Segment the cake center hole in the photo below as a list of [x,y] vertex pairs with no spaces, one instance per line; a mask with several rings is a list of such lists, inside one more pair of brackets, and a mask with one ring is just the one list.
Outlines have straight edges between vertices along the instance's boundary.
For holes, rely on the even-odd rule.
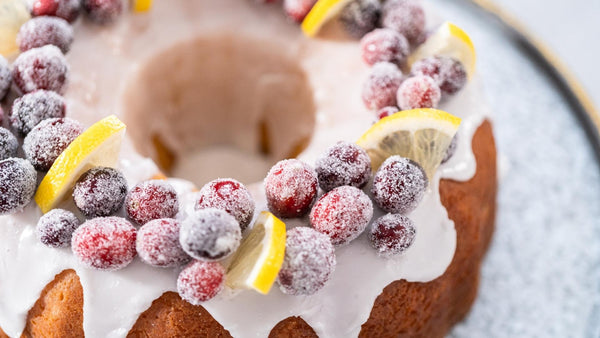
[[128,132],[139,152],[154,159],[165,174],[190,180],[198,186],[218,177],[233,177],[247,184],[262,180],[272,165],[282,159],[297,156],[309,143],[315,124],[315,108],[312,91],[305,73],[297,61],[282,52],[286,48],[264,40],[230,35],[219,35],[196,38],[176,45],[151,57],[130,80],[124,96],[125,120],[131,127]]

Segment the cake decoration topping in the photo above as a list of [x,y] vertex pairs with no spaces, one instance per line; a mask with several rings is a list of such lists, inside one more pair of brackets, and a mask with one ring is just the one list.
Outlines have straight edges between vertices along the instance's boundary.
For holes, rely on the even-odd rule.
[[334,248],[328,236],[308,227],[297,227],[288,231],[287,235],[285,257],[277,279],[282,292],[289,295],[312,295],[324,287],[331,276],[335,268],[336,260]]
[[63,19],[56,17],[46,16],[42,16],[31,19],[22,25],[17,36],[17,41],[20,51],[23,52],[35,48],[41,47],[45,45],[52,45],[57,46],[65,55],[69,50],[74,38],[73,35],[73,29],[69,23]]
[[241,183],[234,179],[229,178],[227,179],[217,179],[210,182],[203,186],[198,194],[198,201],[194,208],[197,210],[208,208],[215,208],[223,210],[236,218],[242,230],[246,229],[253,217],[255,206],[253,198],[247,188]]
[[347,142],[339,142],[328,149],[321,157],[317,159],[315,167],[318,177],[318,181],[321,188],[326,192],[340,186],[348,185],[360,188],[364,187],[368,182],[371,176],[371,164],[370,159],[365,150],[353,143]]
[[378,25],[381,13],[381,2],[378,0],[354,0],[347,4],[342,10],[339,17],[340,21],[344,26],[347,32],[352,36],[356,38],[361,38],[366,34],[375,29]]
[[458,134],[454,134],[456,135],[452,138],[450,145],[448,147],[445,155],[441,162],[443,164],[450,160],[452,158],[456,151],[458,146]]
[[35,192],[37,173],[31,164],[26,160],[18,158],[11,158],[0,161],[0,215],[19,211],[29,203]]
[[16,156],[19,144],[15,136],[8,130],[4,128],[0,127],[0,161]]
[[81,224],[79,220],[72,212],[62,209],[54,209],[43,215],[38,221],[36,229],[36,233],[41,242],[47,246],[55,248],[68,247],[70,246],[73,233]]
[[103,217],[112,215],[119,211],[123,205],[127,192],[127,182],[123,174],[119,171],[115,169],[107,167],[97,167],[89,170],[82,175],[75,184],[73,192],[73,196],[75,204],[80,211],[87,217]]
[[38,124],[43,120],[51,118],[61,118],[65,117],[66,105],[64,98],[58,94],[52,91],[38,90],[31,93],[26,94],[16,99],[13,103],[12,108],[12,112],[10,116],[10,121],[12,128],[18,132],[22,136],[26,135]]
[[130,264],[136,255],[136,230],[130,222],[122,217],[107,217],[95,218],[87,221],[78,228],[73,234],[71,247],[74,254],[82,264],[88,267],[100,270],[107,270],[109,271],[121,269]]
[[438,105],[441,98],[441,90],[434,80],[428,76],[418,75],[406,79],[400,86],[397,93],[397,103],[401,110],[408,110],[420,108],[437,108]]
[[10,56],[16,52],[18,52],[18,47],[16,43],[16,37],[20,27],[24,23],[31,18],[26,2],[21,0],[3,0],[0,9],[0,23],[2,30],[0,33],[0,54],[4,56]]
[[174,218],[177,214],[179,210],[179,203],[177,194],[174,188],[168,183],[162,180],[147,180],[139,183],[131,189],[126,198],[125,205],[127,216],[132,220],[139,225],[143,225],[151,220],[163,218]]
[[283,6],[284,10],[288,17],[298,23],[302,22],[307,15],[313,7],[317,2],[317,0],[283,0]]
[[307,213],[317,194],[318,182],[317,174],[314,169],[307,164],[299,160],[293,159],[288,159],[276,163],[270,170],[264,182],[268,206],[270,211],[280,217],[299,217]]
[[215,297],[223,288],[225,271],[222,265],[217,262],[212,262],[194,261],[185,267],[177,279],[177,289],[180,296],[193,305],[198,305]]
[[66,89],[69,67],[66,59],[58,47],[51,45],[45,45],[45,46],[28,50],[20,54],[14,62],[12,75],[14,83],[24,93],[28,93],[40,89],[50,90],[59,93],[63,93]]
[[139,256],[144,262],[153,266],[162,267],[176,267],[187,263],[192,259],[182,248],[179,241],[180,235],[181,221],[174,219],[167,218],[154,220],[147,223],[138,230],[136,242],[136,249]]
[[362,93],[362,98],[365,105],[368,109],[376,110],[388,106],[395,106],[397,102],[397,92],[404,79],[402,72],[400,70],[395,64],[387,62],[379,62],[372,67],[371,72],[363,86]]
[[55,16],[63,19],[69,22],[69,23],[73,23],[78,17],[81,9],[80,0],[34,0],[32,8],[32,15],[37,17],[38,16]]
[[390,62],[400,66],[404,64],[410,52],[410,45],[407,39],[400,33],[392,29],[383,28],[374,30],[363,37],[360,42],[360,45],[364,62],[371,66],[379,62]]
[[400,111],[400,110],[398,107],[394,106],[387,106],[380,109],[376,112],[376,115],[379,120],[392,115]]
[[402,254],[412,245],[416,236],[416,229],[413,221],[404,215],[398,214],[387,214],[374,221],[369,236],[370,242],[379,255],[385,257],[389,257]]
[[332,190],[323,196],[317,201],[312,209],[310,216],[310,223],[316,230],[330,237],[333,244],[337,246],[347,244],[361,234],[365,229],[371,220],[373,215],[373,205],[370,198],[361,190],[357,188],[349,186],[342,186]]
[[134,12],[139,13],[145,12],[149,11],[152,7],[153,0],[132,0],[132,8]]
[[180,244],[184,251],[193,258],[204,261],[216,261],[227,257],[233,253],[239,247],[242,236],[239,224],[233,216],[223,210],[212,208],[208,208],[196,211],[187,217],[182,223],[180,233]]
[[81,0],[81,5],[84,12],[89,19],[94,22],[100,24],[109,24],[113,22],[122,14],[123,8],[123,0]]
[[412,44],[416,44],[425,32],[425,13],[423,8],[419,2],[415,0],[389,0],[384,3],[382,11],[381,24],[384,27],[393,29],[405,36]]
[[83,126],[77,121],[67,118],[54,118],[44,120],[37,125],[24,139],[23,148],[26,157],[32,164],[36,170],[43,171],[49,170],[59,156],[84,130]]
[[[8,92],[9,89],[12,82],[12,76],[8,62],[1,54],[0,57],[0,101],[4,98]],[[0,124],[3,122],[0,118]]]
[[411,73],[414,75],[425,75],[430,77],[435,80],[436,83],[444,94],[451,95],[463,88],[467,81],[467,76],[466,71],[461,62],[450,57],[440,56],[433,56],[418,61],[413,64],[411,68]]

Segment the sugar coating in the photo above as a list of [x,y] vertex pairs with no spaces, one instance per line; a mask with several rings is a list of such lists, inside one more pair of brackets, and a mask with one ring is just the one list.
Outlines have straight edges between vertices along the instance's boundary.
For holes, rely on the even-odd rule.
[[372,67],[371,71],[362,88],[362,98],[365,105],[368,109],[376,110],[388,106],[397,106],[397,93],[399,88],[403,81],[403,75],[399,68],[394,64],[389,62],[379,62]]
[[[4,56],[0,55],[0,101],[4,98],[8,92],[9,89],[12,82],[12,76],[8,62]],[[2,122],[0,118],[0,123]]]
[[271,168],[264,182],[267,201],[270,211],[281,217],[300,217],[308,212],[312,203],[316,197],[318,184],[317,172],[309,165],[297,159],[289,159],[280,161]]
[[463,88],[467,81],[467,76],[466,71],[462,63],[454,58],[443,56],[433,56],[418,61],[413,64],[411,68],[411,73],[414,75],[425,75],[431,77],[436,83],[444,94],[451,95]]
[[357,0],[349,3],[341,12],[339,18],[347,32],[352,36],[359,39],[369,32],[375,29],[379,20],[381,12],[381,4],[379,0]]
[[373,222],[369,235],[370,243],[377,252],[379,256],[385,257],[389,257],[402,254],[412,245],[416,236],[416,229],[413,221],[409,218],[400,214],[388,214],[379,218]]
[[23,148],[26,157],[37,170],[42,171],[48,171],[58,157],[71,143],[76,138],[84,131],[83,125],[77,121],[69,118],[54,118],[47,119],[39,123],[24,139]]
[[306,16],[318,0],[283,0],[283,6],[284,10],[288,17],[294,21],[300,23]]
[[361,190],[357,188],[349,186],[341,186],[327,193],[318,200],[313,207],[310,216],[310,224],[318,231],[329,236],[333,244],[337,246],[346,244],[359,236],[366,228],[373,216],[373,204],[369,197]]
[[195,205],[195,210],[207,208],[215,208],[223,210],[235,217],[243,231],[248,226],[252,219],[254,213],[255,205],[254,201],[248,189],[241,183],[234,179],[228,178],[226,179],[217,179],[210,182],[202,187],[198,194],[198,201]]
[[32,16],[55,16],[63,19],[71,23],[75,21],[79,15],[81,8],[79,0],[35,0],[32,7]]
[[311,228],[305,227],[297,227],[287,231],[286,245],[286,249],[283,263],[280,271],[277,280],[283,293],[291,295],[310,295],[314,294],[325,286],[335,269],[336,260],[334,247],[329,238],[329,237]]
[[57,46],[65,55],[69,50],[74,38],[73,36],[74,32],[72,26],[65,20],[57,17],[45,16],[32,18],[21,26],[17,36],[17,43],[21,52],[47,45],[52,45]]
[[51,118],[61,118],[65,117],[66,111],[66,103],[63,97],[52,91],[42,90],[38,90],[31,93],[26,94],[18,98],[13,102],[12,109],[12,113],[10,117],[10,123],[13,129],[19,132],[20,136],[25,136],[38,124],[43,120]]
[[14,82],[23,93],[28,93],[40,89],[50,90],[59,93],[63,93],[66,89],[69,67],[66,59],[58,47],[51,45],[47,45],[39,48],[34,48],[20,54],[14,62],[12,74]]
[[183,250],[179,242],[181,223],[175,219],[157,219],[147,223],[138,230],[136,242],[136,249],[139,256],[144,262],[153,266],[162,267],[173,267],[182,265],[188,263],[191,258]]
[[340,186],[348,185],[360,188],[365,187],[371,176],[371,161],[366,151],[354,143],[346,142],[340,142],[327,149],[326,153],[317,159],[315,167],[318,177],[320,187],[325,191],[329,191]]
[[35,192],[36,188],[37,173],[31,164],[27,160],[19,158],[10,158],[5,160],[0,161],[0,215],[19,211],[30,202]]
[[121,269],[130,264],[136,254],[136,230],[130,222],[123,218],[119,217],[103,217],[91,219],[87,221],[76,230],[73,234],[71,247],[74,254],[83,265],[93,269],[112,271]]
[[165,218],[174,218],[179,210],[179,203],[177,194],[174,188],[169,184],[162,180],[149,180],[139,183],[131,189],[126,198],[125,202],[126,212],[128,217],[139,225],[143,225],[151,220]]
[[238,248],[241,241],[241,230],[239,225],[235,218],[223,210],[212,208],[208,208],[199,210],[190,215],[182,222],[179,239],[182,249],[193,258],[204,261],[214,261],[222,259],[230,255]]
[[123,174],[116,169],[104,167],[97,167],[89,170],[82,175],[75,184],[73,192],[73,198],[78,209],[87,217],[102,217],[112,215],[121,209],[127,193],[127,182]]
[[86,14],[89,19],[96,23],[101,24],[108,24],[114,22],[121,14],[123,10],[123,5],[121,0],[82,0],[81,5],[85,14]]
[[385,2],[382,11],[381,26],[395,30],[401,33],[413,44],[417,42],[424,33],[425,27],[425,14],[423,8],[419,2],[414,0],[390,0]]
[[[15,136],[8,130],[4,128],[0,127],[0,161],[16,156],[19,144]],[[0,121],[1,124],[1,118]]]
[[441,91],[435,80],[428,76],[420,75],[416,75],[405,80],[398,89],[397,96],[397,102],[399,107],[403,110],[407,110],[419,108],[436,108],[438,105],[441,98]]
[[37,223],[36,234],[39,240],[45,245],[55,248],[66,247],[70,246],[73,233],[81,224],[79,220],[72,212],[62,209],[53,209],[41,217]]
[[382,28],[374,30],[363,37],[360,42],[360,45],[362,53],[362,59],[369,65],[373,65],[379,62],[390,62],[401,66],[405,61],[410,52],[410,45],[407,39],[400,33],[392,29],[386,28]]
[[381,119],[392,115],[400,111],[401,110],[397,107],[393,106],[388,106],[380,109],[376,112],[378,119]]
[[418,206],[424,195],[429,182],[423,169],[415,162],[409,159],[396,155],[394,155],[385,160],[374,176],[371,192],[374,200],[378,206],[386,212],[406,214],[414,210]]
[[225,270],[221,264],[217,262],[212,262],[194,261],[187,266],[179,275],[177,281],[177,289],[180,297],[193,305],[199,305],[204,302],[213,298],[223,289]]
[[458,134],[455,134],[455,135],[452,139],[450,144],[446,151],[445,155],[441,162],[443,164],[450,160],[456,152],[458,144]]

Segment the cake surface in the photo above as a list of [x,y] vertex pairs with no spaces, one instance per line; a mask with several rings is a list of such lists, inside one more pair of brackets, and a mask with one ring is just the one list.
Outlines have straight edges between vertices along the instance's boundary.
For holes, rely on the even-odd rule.
[[[124,270],[113,272],[94,271],[82,267],[68,250],[54,250],[40,245],[29,225],[35,225],[41,213],[32,204],[21,214],[0,217],[0,244],[8,249],[2,252],[3,267],[0,271],[0,298],[5,300],[6,307],[0,307],[0,326],[11,336],[27,335],[76,336],[153,336],[166,333],[170,336],[247,336],[249,332],[262,336],[357,336],[443,336],[451,326],[465,315],[475,297],[481,260],[493,230],[496,184],[496,156],[490,124],[484,120],[486,109],[476,76],[461,92],[442,103],[441,108],[463,119],[456,155],[438,170],[423,201],[411,216],[420,227],[414,246],[403,257],[386,260],[377,257],[363,234],[353,244],[336,249],[338,264],[333,278],[322,291],[311,297],[290,297],[273,288],[268,297],[248,292],[228,292],[198,307],[182,301],[174,291],[177,271],[150,268],[137,259]],[[262,178],[273,160],[295,155],[309,163],[337,140],[354,141],[374,120],[360,102],[360,86],[367,73],[355,41],[307,39],[277,11],[252,3],[232,0],[187,2],[182,1],[157,2],[153,11],[146,16],[128,16],[107,29],[77,25],[76,41],[68,57],[72,68],[70,88],[66,95],[71,115],[87,125],[114,111],[128,123],[131,143],[127,143],[119,165],[131,185],[154,176],[159,170],[153,162],[138,155],[134,148],[158,161],[164,160],[153,141],[181,160],[166,164],[175,176],[190,177],[190,171],[205,161],[225,161],[233,167],[249,163],[239,152],[249,153],[255,163],[245,179],[248,183]],[[183,198],[180,218],[190,212],[194,186],[182,180],[169,180]],[[256,214],[267,207],[261,182],[249,186],[256,203]],[[197,147],[223,144],[223,138],[230,141],[224,152],[196,154]],[[246,56],[256,61],[255,73],[241,67]],[[280,109],[301,92],[297,108]],[[260,93],[274,90],[280,100],[268,101]],[[218,172],[195,178],[197,185],[217,176]],[[232,102],[224,114],[213,113],[224,102]],[[287,221],[288,226],[304,225],[305,219]],[[28,280],[23,282],[24,267],[37,267],[27,270]],[[210,82],[193,74],[208,73]],[[240,21],[244,23],[243,34],[238,34]],[[264,54],[265,46],[278,51]],[[225,87],[234,89],[219,96]],[[180,90],[184,85],[194,90]]]

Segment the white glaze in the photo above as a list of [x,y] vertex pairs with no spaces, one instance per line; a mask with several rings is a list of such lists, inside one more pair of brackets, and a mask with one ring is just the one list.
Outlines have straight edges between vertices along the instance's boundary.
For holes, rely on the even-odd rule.
[[[244,23],[244,33],[271,37],[290,46],[289,53],[299,58],[311,81],[318,109],[315,133],[310,145],[300,158],[312,164],[317,156],[328,146],[339,140],[354,141],[373,121],[371,113],[366,112],[360,100],[360,87],[368,69],[361,63],[357,43],[304,39],[296,26],[285,23],[277,8],[268,8],[240,0],[200,1],[156,1],[154,10],[150,15],[124,19],[110,28],[98,28],[80,24],[76,28],[77,38],[69,57],[72,69],[72,79],[67,96],[71,115],[88,125],[110,113],[123,114],[115,87],[135,67],[139,59],[172,45],[175,41],[170,34],[175,31],[178,39],[186,39],[206,30],[237,30],[240,23]],[[368,318],[374,299],[388,283],[398,279],[426,282],[440,276],[453,258],[456,242],[454,225],[441,204],[438,189],[440,177],[467,181],[475,172],[475,163],[470,144],[475,130],[481,123],[486,112],[480,88],[475,80],[455,96],[443,103],[441,108],[463,118],[457,151],[454,157],[437,172],[422,203],[410,216],[417,225],[417,236],[413,245],[404,256],[388,260],[376,257],[364,234],[348,245],[336,250],[338,264],[332,280],[316,295],[308,297],[284,296],[275,285],[267,297],[250,291],[227,291],[203,305],[235,337],[265,337],[276,323],[292,314],[302,316],[322,337],[339,337],[356,336],[362,323]],[[174,291],[178,269],[158,269],[145,265],[138,259],[125,269],[115,272],[106,272],[90,270],[78,264],[69,249],[52,249],[44,247],[35,237],[34,228],[41,213],[33,204],[22,213],[0,218],[0,325],[7,334],[16,337],[21,333],[27,313],[47,283],[65,269],[74,268],[80,277],[84,292],[84,329],[88,337],[124,337],[140,314],[165,291]],[[134,154],[130,143],[126,141],[120,165],[130,184],[149,178],[157,171],[153,163]],[[179,217],[183,218],[190,209],[192,186],[180,180],[170,180],[181,194],[183,204]],[[261,183],[249,186],[257,203],[256,215],[267,208]],[[289,220],[289,226],[306,225],[307,220]],[[127,39],[132,34],[136,36],[135,40]],[[279,33],[273,36],[274,26]]]

